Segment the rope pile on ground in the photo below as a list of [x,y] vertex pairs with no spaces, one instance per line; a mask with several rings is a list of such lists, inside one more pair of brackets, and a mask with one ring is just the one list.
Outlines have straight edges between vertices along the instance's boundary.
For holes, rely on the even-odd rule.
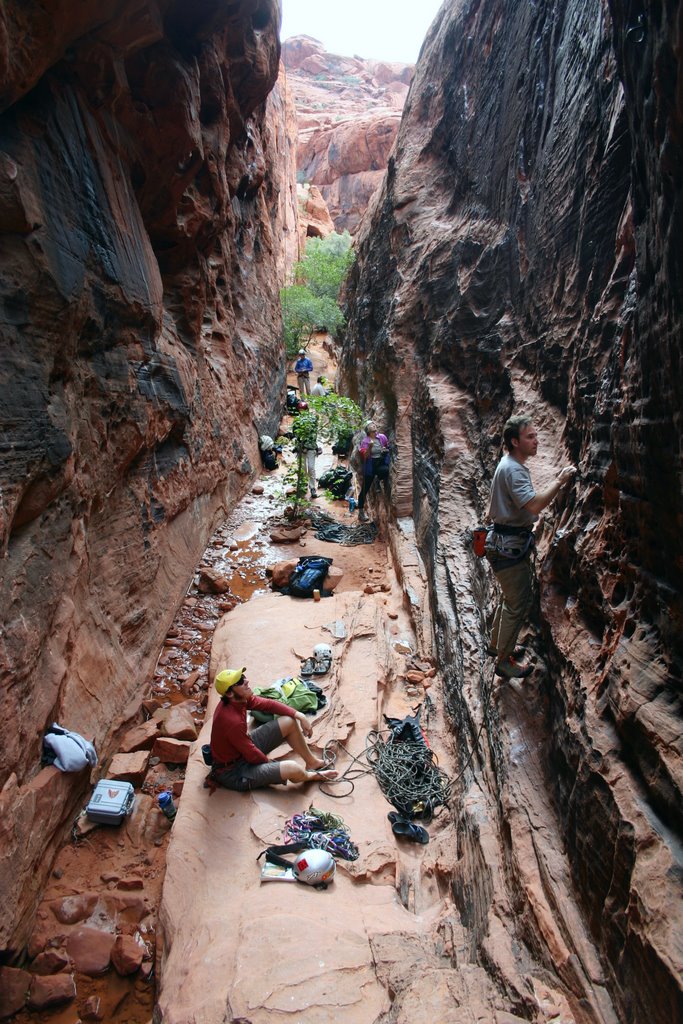
[[377,733],[373,742],[367,747],[367,759],[373,769],[379,785],[387,799],[404,815],[409,818],[431,819],[440,808],[448,805],[451,797],[451,783],[446,773],[436,765],[434,752],[423,742],[404,739],[397,740],[391,732],[386,740],[382,734]]
[[368,523],[351,526],[344,525],[324,512],[313,510],[310,514],[310,519],[315,531],[315,538],[325,541],[350,546],[373,543],[378,533],[378,527],[373,523]]
[[319,810],[311,806],[307,812],[293,815],[286,823],[284,830],[285,843],[305,843],[309,848],[325,850],[337,857],[351,861],[357,860],[359,853],[358,848],[352,841],[347,828],[341,816]]
[[[356,778],[373,772],[385,797],[406,818],[432,819],[443,806],[448,806],[452,792],[452,783],[446,773],[436,765],[434,752],[424,743],[417,740],[397,739],[393,730],[369,733],[366,748],[356,757],[337,741],[329,741],[322,754],[326,764],[335,765],[338,751],[343,751],[352,761],[336,779],[323,781],[318,786],[325,795],[340,798],[353,792]],[[334,788],[341,784],[347,784],[349,789],[341,793],[334,792]]]

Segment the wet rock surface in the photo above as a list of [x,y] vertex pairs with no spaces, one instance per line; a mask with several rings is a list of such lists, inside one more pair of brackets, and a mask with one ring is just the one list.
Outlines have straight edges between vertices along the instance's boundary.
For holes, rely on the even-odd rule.
[[[672,8],[639,14],[620,2],[517,5],[445,4],[430,29],[385,181],[363,228],[349,295],[349,330],[342,360],[344,383],[395,437],[398,451],[392,474],[392,502],[400,524],[405,516],[428,571],[440,664],[456,736],[477,736],[477,756],[467,768],[458,815],[456,903],[468,926],[474,955],[519,999],[517,1012],[529,1018],[527,996],[511,975],[511,935],[539,953],[559,979],[577,1019],[670,1021],[683,1015],[683,955],[673,935],[681,930],[680,833],[680,628],[680,558],[679,423],[681,282],[670,230],[681,202],[680,105],[676,87],[680,25]],[[541,611],[525,640],[536,671],[528,681],[491,689],[492,666],[484,654],[494,589],[488,569],[472,555],[469,532],[484,516],[504,420],[513,412],[531,412],[541,435],[541,453],[529,466],[538,488],[570,460],[580,467],[574,486],[541,516],[537,570]],[[581,914],[569,912],[557,884],[578,892]],[[558,871],[554,856],[565,848],[567,867]],[[514,910],[515,926],[505,925],[505,905]]]

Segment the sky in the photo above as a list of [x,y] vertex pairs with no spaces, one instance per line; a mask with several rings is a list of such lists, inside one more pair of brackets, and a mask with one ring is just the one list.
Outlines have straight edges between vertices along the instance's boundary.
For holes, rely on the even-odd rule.
[[441,0],[336,0],[281,0],[283,11],[281,37],[283,41],[292,36],[305,34],[320,40],[328,51],[345,56],[357,55],[366,59],[415,63],[426,33],[441,5]]

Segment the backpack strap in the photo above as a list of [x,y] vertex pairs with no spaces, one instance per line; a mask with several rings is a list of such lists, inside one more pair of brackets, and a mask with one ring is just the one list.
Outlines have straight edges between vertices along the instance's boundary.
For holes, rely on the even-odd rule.
[[293,862],[279,855],[286,853],[297,853],[309,848],[309,844],[300,841],[295,843],[271,846],[261,852],[256,859],[259,860],[264,855],[267,862],[275,864],[282,867],[289,868],[294,866]]

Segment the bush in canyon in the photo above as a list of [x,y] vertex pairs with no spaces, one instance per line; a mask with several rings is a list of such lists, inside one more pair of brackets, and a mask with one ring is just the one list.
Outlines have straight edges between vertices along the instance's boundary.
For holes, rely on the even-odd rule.
[[306,285],[315,296],[326,297],[337,301],[342,283],[355,258],[351,236],[347,230],[341,234],[333,233],[324,238],[312,238],[308,240],[305,256],[295,267],[295,280]]
[[314,333],[321,330],[333,335],[345,324],[338,301],[341,285],[354,260],[351,237],[346,230],[343,234],[332,233],[324,239],[316,238],[309,239],[305,257],[295,265],[295,284],[281,290],[284,339],[287,357],[293,358],[300,347],[305,347]]
[[296,285],[282,289],[281,294],[284,340],[287,358],[294,358],[300,348],[306,347],[314,333],[322,330],[334,335],[344,324],[344,318],[340,308],[335,300],[317,296],[305,285]]
[[307,477],[305,465],[305,449],[315,447],[322,441],[334,443],[344,436],[351,436],[361,425],[363,418],[362,410],[351,398],[338,395],[333,391],[325,396],[307,396],[309,410],[300,412],[294,419],[292,426],[292,444],[298,458],[292,469],[292,479],[286,480],[293,488],[293,505],[291,514],[293,518],[298,518],[307,493]]

